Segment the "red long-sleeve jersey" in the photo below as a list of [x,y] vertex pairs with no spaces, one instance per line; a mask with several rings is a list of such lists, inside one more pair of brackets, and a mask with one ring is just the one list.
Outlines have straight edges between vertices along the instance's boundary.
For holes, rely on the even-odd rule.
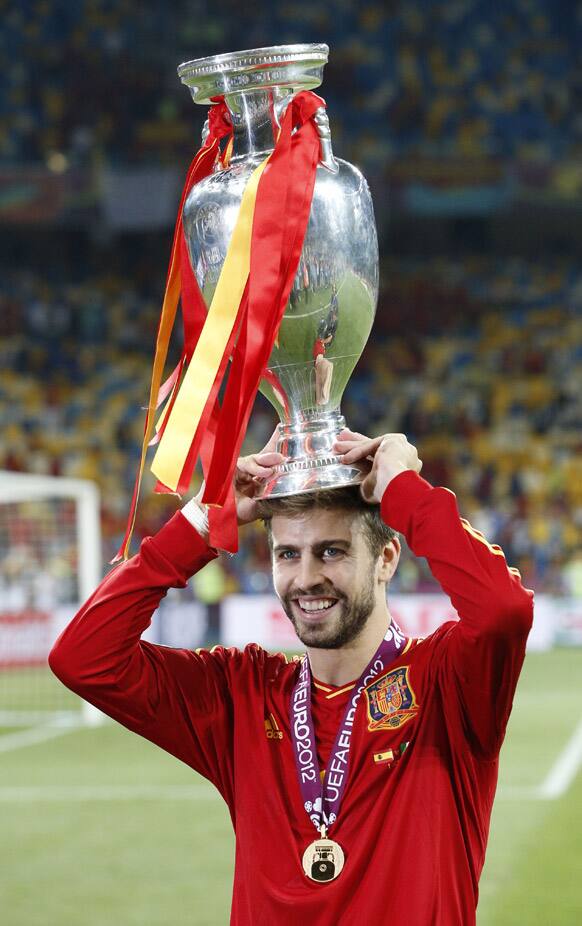
[[[392,480],[382,500],[382,518],[405,536],[414,553],[424,557],[461,618],[444,625],[427,638],[408,646],[381,678],[374,679],[359,699],[354,725],[347,787],[333,837],[344,849],[347,863],[338,879],[321,885],[309,880],[302,871],[301,856],[316,833],[303,807],[289,732],[290,698],[299,666],[252,644],[242,651],[217,647],[210,651],[174,650],[139,640],[168,587],[180,587],[214,555],[183,516],[178,512],[154,537],[145,539],[137,556],[111,571],[56,642],[50,657],[51,668],[66,685],[124,725],[160,746],[212,781],[227,803],[237,838],[231,924],[238,926],[356,926],[397,922],[412,926],[472,926],[497,777],[499,754],[532,619],[532,594],[524,589],[515,570],[508,569],[502,552],[458,516],[455,497],[448,489],[434,488],[410,470]],[[320,761],[326,761],[351,686],[335,690],[314,682],[313,714]]]

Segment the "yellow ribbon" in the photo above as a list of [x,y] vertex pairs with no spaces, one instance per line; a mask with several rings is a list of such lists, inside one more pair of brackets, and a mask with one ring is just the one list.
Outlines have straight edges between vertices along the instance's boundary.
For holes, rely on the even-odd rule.
[[252,229],[256,197],[260,178],[269,160],[268,156],[251,174],[243,195],[236,224],[229,245],[223,266],[206,320],[158,446],[151,468],[153,473],[167,488],[176,491],[189,450],[214,382],[237,316],[240,303],[249,276]]

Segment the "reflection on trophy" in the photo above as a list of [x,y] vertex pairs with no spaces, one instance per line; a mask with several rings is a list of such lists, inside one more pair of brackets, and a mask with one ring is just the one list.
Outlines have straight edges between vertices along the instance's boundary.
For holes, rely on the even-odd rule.
[[315,388],[317,405],[328,405],[333,374],[333,363],[325,357],[326,350],[333,341],[337,330],[338,314],[338,305],[337,292],[335,284],[332,289],[329,311],[326,316],[322,317],[319,325],[318,336],[315,342],[313,352],[315,368]]
[[[343,465],[333,451],[333,441],[346,423],[339,410],[342,393],[368,338],[374,317],[378,287],[378,246],[371,197],[365,180],[357,168],[333,156],[327,115],[323,106],[314,117],[321,143],[321,159],[317,169],[311,210],[297,273],[260,388],[280,416],[278,450],[288,458],[262,490],[265,498],[359,483],[363,470],[357,465]],[[213,97],[224,96],[235,129],[231,159],[193,187],[184,206],[183,219],[190,260],[207,306],[211,303],[248,179],[273,147],[283,113],[295,94],[320,86],[328,51],[327,45],[293,45],[251,50],[191,61],[180,66],[178,74],[191,91],[195,102],[208,104]]]

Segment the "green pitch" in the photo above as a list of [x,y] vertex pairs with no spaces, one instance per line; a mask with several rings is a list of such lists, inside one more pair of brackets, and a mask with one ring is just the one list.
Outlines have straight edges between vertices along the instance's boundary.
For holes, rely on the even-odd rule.
[[[102,726],[60,733],[45,741],[18,745],[26,730],[0,729],[0,907],[2,926],[163,926],[217,926],[228,922],[233,858],[233,842],[229,818],[222,801],[205,782],[186,767],[144,741],[109,722]],[[544,798],[540,792],[582,719],[582,651],[560,650],[527,658],[502,758],[500,786],[494,812],[487,863],[482,881],[478,926],[572,926],[582,921],[582,880],[578,866],[582,853],[582,774],[576,777],[562,794]],[[18,679],[11,675],[11,700]],[[0,674],[0,710],[4,682]]]

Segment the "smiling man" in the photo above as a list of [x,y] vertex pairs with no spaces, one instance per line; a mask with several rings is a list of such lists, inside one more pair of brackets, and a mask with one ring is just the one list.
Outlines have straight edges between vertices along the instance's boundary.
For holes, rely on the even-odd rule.
[[258,504],[258,512],[265,522],[272,559],[275,591],[301,642],[309,649],[310,664],[317,677],[323,674],[330,683],[340,685],[352,679],[371,646],[384,636],[391,621],[386,598],[386,587],[396,569],[400,553],[400,542],[394,531],[382,522],[378,509],[363,502],[358,486],[319,492],[316,496],[305,494]]
[[[261,503],[254,499],[257,486],[282,459],[270,442],[262,453],[239,460],[235,486],[240,524],[263,517],[271,546],[275,589],[307,652],[293,662],[251,644],[243,652],[219,647],[195,652],[159,647],[140,639],[166,589],[179,586],[217,554],[207,546],[207,521],[200,500],[192,500],[156,534],[142,543],[140,554],[111,572],[54,645],[49,664],[64,683],[123,724],[173,754],[213,782],[228,804],[236,834],[236,858],[231,923],[237,926],[355,926],[396,921],[411,926],[472,926],[475,914],[502,743],[532,619],[532,598],[500,551],[459,516],[454,495],[421,479],[417,450],[400,434],[374,439],[345,431],[335,446],[346,462],[371,459],[371,469],[362,486]],[[408,639],[391,618],[385,592],[398,563],[400,544],[394,530],[402,531],[414,553],[424,557],[460,616],[423,640]]]

